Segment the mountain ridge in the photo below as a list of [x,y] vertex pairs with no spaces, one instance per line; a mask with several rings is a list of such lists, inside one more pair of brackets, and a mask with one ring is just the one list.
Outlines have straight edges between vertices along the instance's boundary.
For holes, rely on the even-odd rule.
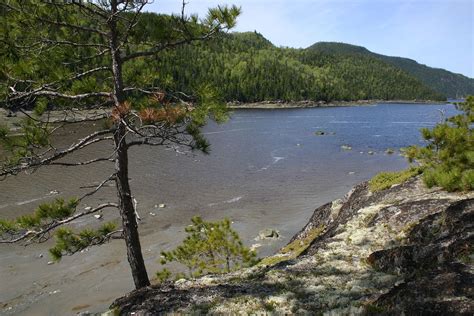
[[348,55],[355,54],[362,54],[378,58],[410,74],[421,81],[426,85],[436,91],[445,95],[449,98],[456,98],[461,96],[465,96],[469,94],[474,94],[474,79],[461,74],[452,72],[442,68],[428,66],[413,59],[399,56],[393,56],[385,55],[373,52],[362,46],[340,42],[317,42],[304,49],[311,50]]

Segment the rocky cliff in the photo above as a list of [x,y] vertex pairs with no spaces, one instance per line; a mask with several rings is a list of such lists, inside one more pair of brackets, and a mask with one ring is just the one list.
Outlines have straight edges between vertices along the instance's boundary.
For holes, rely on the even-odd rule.
[[418,177],[386,190],[374,193],[370,192],[367,183],[362,183],[349,192],[344,198],[322,206],[316,210],[306,226],[276,255],[264,259],[257,266],[231,274],[206,276],[196,280],[181,280],[136,291],[116,300],[112,306],[122,314],[151,315],[162,313],[226,313],[353,314],[382,314],[393,315],[408,314],[471,315],[474,310],[473,287],[474,192],[462,193],[450,193],[437,189],[427,189]]

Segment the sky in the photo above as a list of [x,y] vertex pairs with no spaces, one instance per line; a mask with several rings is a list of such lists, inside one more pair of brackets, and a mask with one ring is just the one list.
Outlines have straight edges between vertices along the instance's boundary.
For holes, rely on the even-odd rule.
[[[243,8],[234,31],[257,31],[277,46],[304,48],[320,41],[331,41],[348,43],[365,47],[371,51],[385,55],[407,57],[432,67],[441,68],[470,77],[474,79],[474,0],[187,0],[186,13],[197,13],[200,17],[204,17],[209,7],[214,7],[220,4],[234,4]],[[180,13],[182,0],[155,0],[146,9],[153,12],[164,13]]]

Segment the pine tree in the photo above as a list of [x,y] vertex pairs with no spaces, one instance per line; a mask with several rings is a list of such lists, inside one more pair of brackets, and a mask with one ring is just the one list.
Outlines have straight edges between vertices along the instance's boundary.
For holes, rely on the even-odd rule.
[[[68,1],[11,0],[0,3],[2,18],[0,58],[1,64],[0,92],[3,106],[9,110],[23,112],[27,117],[21,128],[21,136],[11,138],[7,129],[0,129],[0,138],[10,154],[0,167],[0,176],[5,177],[44,166],[58,165],[65,166],[91,165],[103,161],[114,162],[115,171],[92,191],[71,201],[57,200],[50,204],[43,204],[32,214],[15,219],[0,221],[0,243],[22,243],[41,242],[50,237],[52,232],[56,231],[57,244],[50,252],[56,258],[79,251],[91,245],[101,244],[114,237],[124,238],[127,250],[127,255],[136,289],[150,284],[142,255],[135,212],[129,183],[128,150],[135,146],[186,146],[206,152],[209,145],[199,131],[209,117],[219,121],[226,117],[226,109],[207,88],[191,96],[156,85],[157,73],[145,66],[148,61],[179,46],[208,39],[234,26],[241,9],[234,6],[209,9],[207,16],[203,19],[186,15],[184,0],[181,15],[166,17],[142,12],[150,1],[140,0]],[[104,127],[64,148],[58,148],[51,139],[63,125],[105,119]],[[110,208],[118,209],[121,217],[121,226],[118,230],[111,224],[106,224],[98,229],[76,232],[70,228],[61,227],[79,218]],[[82,212],[77,209],[84,198],[98,193],[108,181],[114,181],[118,197],[118,202],[108,202]],[[74,162],[63,160],[66,156],[98,143],[110,143],[112,148],[109,156]],[[110,110],[103,115],[78,117],[71,108],[104,106]],[[64,116],[52,123],[48,112],[53,109],[65,110]],[[35,107],[35,114],[24,111]]]
[[474,96],[468,96],[465,102],[457,104],[457,107],[462,113],[446,119],[441,123],[437,124],[432,130],[426,128],[422,129],[422,136],[428,143],[426,147],[413,146],[408,149],[407,154],[410,161],[416,161],[420,163],[423,171],[423,179],[427,186],[431,187],[437,185],[449,191],[468,190],[474,190],[474,135],[473,131],[474,117]]
[[[255,263],[255,252],[244,246],[236,231],[231,228],[231,222],[227,219],[214,222],[208,222],[197,216],[192,218],[192,225],[186,227],[187,236],[179,247],[171,251],[161,253],[162,257],[161,263],[164,264],[172,262],[177,262],[185,266],[188,270],[188,277],[192,278],[211,273],[223,273],[232,271]],[[169,278],[171,275],[167,269],[157,272],[158,278],[162,280]]]

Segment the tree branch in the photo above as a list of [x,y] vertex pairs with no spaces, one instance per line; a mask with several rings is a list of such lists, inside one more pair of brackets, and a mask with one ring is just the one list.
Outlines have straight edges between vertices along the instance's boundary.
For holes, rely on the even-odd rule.
[[32,91],[26,92],[16,92],[16,90],[14,94],[18,95],[10,98],[10,102],[11,101],[19,100],[28,97],[41,96],[45,96],[63,98],[71,100],[78,100],[86,98],[97,97],[111,97],[112,93],[108,92],[95,92],[72,95],[49,90],[44,90],[47,89],[43,86],[39,88]]
[[110,181],[115,179],[116,175],[116,173],[112,173],[108,178],[103,181],[96,187],[91,191],[85,194],[78,199],[80,201],[87,197],[92,195],[99,191],[106,183]]
[[22,158],[26,161],[18,165],[11,167],[2,168],[0,172],[0,176],[4,176],[12,174],[16,174],[19,172],[36,167],[47,165],[75,151],[79,150],[92,144],[100,141],[113,139],[112,137],[108,137],[96,138],[96,137],[112,133],[114,130],[104,130],[95,132],[85,137],[65,150],[57,151],[51,156],[45,158],[37,157],[31,157],[33,156]]
[[67,166],[80,166],[87,165],[98,162],[105,161],[114,161],[114,159],[110,158],[97,158],[93,159],[81,162],[53,162],[48,165]]
[[125,62],[136,58],[143,57],[152,56],[168,48],[172,48],[197,41],[201,41],[206,40],[213,36],[217,32],[218,28],[214,28],[212,31],[202,36],[189,38],[180,40],[175,42],[163,44],[164,45],[156,45],[148,50],[140,51],[126,55],[122,57],[122,61]]
[[105,208],[112,207],[118,208],[118,204],[114,203],[104,203],[90,210],[82,212],[62,220],[58,221],[53,221],[47,224],[39,230],[28,230],[16,238],[7,240],[3,239],[0,240],[0,244],[5,244],[15,243],[24,240],[29,237],[31,237],[30,240],[36,239],[40,238],[49,232],[57,227],[62,225],[73,221],[81,217],[95,213]]
[[60,26],[86,32],[98,34],[104,37],[109,37],[109,34],[105,32],[100,30],[87,27],[69,23],[58,21],[51,20],[39,17],[36,17],[36,19],[42,22],[53,25]]
[[59,45],[66,45],[76,47],[90,47],[107,48],[108,50],[108,46],[104,44],[94,43],[81,43],[63,40],[43,39],[41,39],[42,44],[43,43]]

